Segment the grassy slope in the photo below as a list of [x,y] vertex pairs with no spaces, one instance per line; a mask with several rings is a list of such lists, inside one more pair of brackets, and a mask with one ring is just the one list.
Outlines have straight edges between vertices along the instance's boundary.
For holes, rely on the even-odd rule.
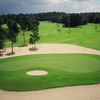
[[69,43],[79,45],[88,47],[93,48],[100,50],[100,32],[95,32],[95,24],[90,24],[81,26],[77,28],[71,28],[71,32],[69,35],[68,30],[67,28],[63,28],[61,24],[60,26],[61,32],[57,32],[57,28],[56,24],[53,24],[49,27],[54,27],[55,29],[52,28],[50,32],[48,33],[48,30],[47,32],[48,34],[47,35],[45,29],[48,29],[48,27],[47,23],[41,22],[40,26],[40,30],[41,38],[40,42],[44,42],[48,43],[46,42],[61,43]]
[[[39,42],[42,43],[68,43],[77,45],[84,46],[100,50],[100,32],[95,32],[95,24],[90,24],[81,26],[77,28],[71,28],[71,33],[68,33],[68,29],[67,28],[63,28],[61,24],[59,27],[61,31],[59,32],[56,30],[58,29],[56,24],[55,23],[45,22],[41,22],[39,27],[39,31],[41,38]],[[18,37],[17,46],[23,43],[23,36],[20,34]],[[29,36],[30,32],[26,32],[26,42],[27,44],[29,40]],[[6,43],[7,46],[10,46],[10,42],[8,40]],[[5,25],[2,27],[8,28]],[[98,27],[99,29],[99,24]]]
[[[95,24],[90,24],[81,26],[77,28],[71,28],[71,32],[69,35],[68,30],[67,28],[63,28],[61,24],[60,26],[60,30],[62,31],[58,32],[57,31],[57,25],[55,23],[45,22],[41,22],[39,27],[39,31],[41,38],[39,42],[42,43],[68,43],[77,45],[84,46],[97,49],[100,50],[100,29],[99,32],[95,32]],[[19,45],[19,44],[23,43],[23,38],[21,34],[18,36],[18,40],[17,45]],[[29,36],[30,32],[26,32],[26,40],[27,44],[29,40]],[[7,46],[11,46],[10,45],[9,41],[5,43],[7,43]],[[98,24],[98,28],[100,27]],[[6,28],[5,24],[4,27]]]
[[[90,84],[99,83],[100,81],[100,56],[95,55],[77,54],[51,54],[46,55],[46,54],[44,55],[34,55],[17,57],[5,59],[0,59],[0,88],[6,89],[9,90],[35,90],[47,88],[63,86],[75,85],[82,84]],[[44,76],[30,76],[26,75],[26,72],[30,70],[34,70],[35,69],[41,69],[46,70],[50,73],[48,75]]]

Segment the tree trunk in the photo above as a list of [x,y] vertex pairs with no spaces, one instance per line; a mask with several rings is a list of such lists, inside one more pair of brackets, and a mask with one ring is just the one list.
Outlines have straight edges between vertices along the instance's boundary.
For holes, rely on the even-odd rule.
[[32,50],[33,48],[33,43],[32,45]]
[[12,53],[14,53],[13,48],[13,43],[12,41],[11,46]]
[[2,52],[0,48],[0,57],[2,54]]
[[36,41],[34,44],[34,49],[36,49]]
[[97,25],[95,25],[95,30],[97,33]]
[[68,33],[70,33],[70,27],[68,27]]
[[4,51],[6,51],[5,40],[4,42]]
[[23,42],[25,45],[26,40],[25,42],[25,31],[23,31]]

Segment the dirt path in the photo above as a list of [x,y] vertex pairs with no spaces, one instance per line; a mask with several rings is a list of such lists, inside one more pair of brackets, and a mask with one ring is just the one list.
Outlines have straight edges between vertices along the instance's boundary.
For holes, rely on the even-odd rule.
[[[38,91],[21,92],[12,92],[0,90],[0,100],[100,100],[100,84],[96,85],[93,85],[79,86],[66,87],[60,88],[50,89]],[[100,55],[100,51],[97,50],[84,47],[77,46],[73,45],[65,44],[38,44],[38,48],[40,48],[36,51],[34,51],[30,52],[28,48],[31,46],[22,48],[20,47],[21,48],[15,47],[14,49],[16,53],[14,56],[26,55],[33,54],[43,54],[60,53],[80,53],[95,54]],[[6,53],[5,51],[5,54],[6,54],[10,52],[10,48],[8,48]],[[5,58],[9,56],[3,55],[5,56],[1,58]],[[8,57],[12,57],[13,56],[11,56]]]
[[7,48],[7,51],[6,49],[7,52],[5,52],[3,57],[0,57],[0,58],[4,58],[16,56],[26,55],[33,54],[46,54],[61,53],[80,53],[95,54],[100,55],[100,51],[98,50],[88,48],[84,47],[77,46],[68,44],[39,44],[37,45],[38,49],[37,51],[29,51],[29,48],[32,46],[24,47],[14,47],[14,50],[16,54],[12,56],[6,56],[7,53],[11,52],[11,48]]
[[4,91],[0,90],[0,100],[100,100],[100,85],[88,85],[90,86],[86,85],[88,86],[80,86],[66,87],[54,89],[51,89],[38,91],[22,92],[12,92]]

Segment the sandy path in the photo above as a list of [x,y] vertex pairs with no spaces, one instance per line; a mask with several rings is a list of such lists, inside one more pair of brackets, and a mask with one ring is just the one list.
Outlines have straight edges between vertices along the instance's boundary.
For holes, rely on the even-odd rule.
[[[38,91],[21,92],[12,92],[0,90],[0,100],[100,100],[100,84],[96,85],[93,85],[79,86],[66,87],[53,89],[50,89]],[[38,48],[39,48],[38,50],[33,52],[34,51],[30,52],[29,50],[28,47],[21,48],[15,47],[14,50],[16,53],[14,56],[26,55],[33,54],[43,54],[60,53],[81,53],[96,54],[100,55],[100,51],[97,50],[84,47],[77,46],[73,45],[65,44],[38,44]],[[10,52],[10,48],[8,48],[6,53],[5,54]],[[8,56],[5,56],[1,58],[5,58]],[[11,55],[10,57],[12,57]]]
[[[39,44],[37,45],[38,49],[37,51],[29,51],[29,48],[32,46],[24,47],[14,47],[14,50],[16,54],[14,55],[13,56],[27,55],[32,54],[45,54],[60,53],[85,53],[92,54],[96,54],[100,55],[100,51],[98,50],[88,48],[84,47],[77,46],[68,44]],[[7,48],[7,52],[5,52],[3,57],[0,58],[2,58],[13,57],[11,56],[6,56],[7,53],[11,52],[11,48]]]
[[100,100],[100,85],[88,85],[90,86],[86,85],[88,86],[80,86],[66,87],[54,89],[51,89],[38,91],[22,92],[12,92],[4,91],[0,90],[0,100]]

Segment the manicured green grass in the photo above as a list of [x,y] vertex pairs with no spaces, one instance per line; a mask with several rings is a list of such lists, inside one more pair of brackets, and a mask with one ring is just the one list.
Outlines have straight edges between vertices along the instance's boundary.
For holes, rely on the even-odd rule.
[[[62,31],[58,32],[57,31],[57,25],[54,23],[50,23],[49,22],[47,26],[47,23],[48,22],[41,22],[40,27],[40,31],[41,37],[40,42],[42,42],[46,43],[44,42],[48,43],[46,42],[52,43],[50,42],[55,43],[66,43],[73,44],[77,45],[84,46],[97,49],[100,50],[100,25],[97,25],[99,30],[99,32],[96,32],[95,29],[95,24],[89,24],[81,26],[76,28],[71,28],[70,31],[71,29],[71,33],[68,33],[68,28],[63,28],[63,25],[60,25],[60,30]],[[48,26],[49,25],[52,25],[50,26],[49,27],[54,27],[54,29],[52,28],[51,31],[47,31],[48,27]],[[45,30],[46,28],[46,32]]]
[[[39,42],[42,43],[66,43],[78,45],[92,48],[100,50],[100,24],[98,25],[96,26],[98,26],[99,32],[96,32],[95,30],[95,26],[96,24],[89,24],[81,26],[76,28],[71,28],[70,31],[71,29],[71,33],[68,33],[68,28],[63,28],[63,27],[62,23],[59,27],[59,28],[61,31],[59,32],[57,31],[58,27],[57,29],[57,25],[56,23],[44,22],[40,22],[39,30],[40,38],[41,38]],[[18,45],[17,46],[23,43],[23,37],[21,34],[18,36],[18,40],[16,45],[14,46]],[[26,34],[26,43],[29,43],[29,40],[30,32],[27,31]],[[10,42],[8,40],[6,43],[6,46],[10,46]],[[6,25],[2,26],[6,29],[7,29]]]
[[[33,55],[17,57],[12,58],[0,59],[0,88],[2,89],[19,91],[28,90],[37,90],[49,88],[66,86],[79,85],[91,84],[98,83],[100,82],[100,56],[98,55],[80,54],[42,54],[40,55]],[[25,73],[28,71],[35,70],[35,69],[44,70],[48,71],[48,75],[42,76],[29,76]]]

